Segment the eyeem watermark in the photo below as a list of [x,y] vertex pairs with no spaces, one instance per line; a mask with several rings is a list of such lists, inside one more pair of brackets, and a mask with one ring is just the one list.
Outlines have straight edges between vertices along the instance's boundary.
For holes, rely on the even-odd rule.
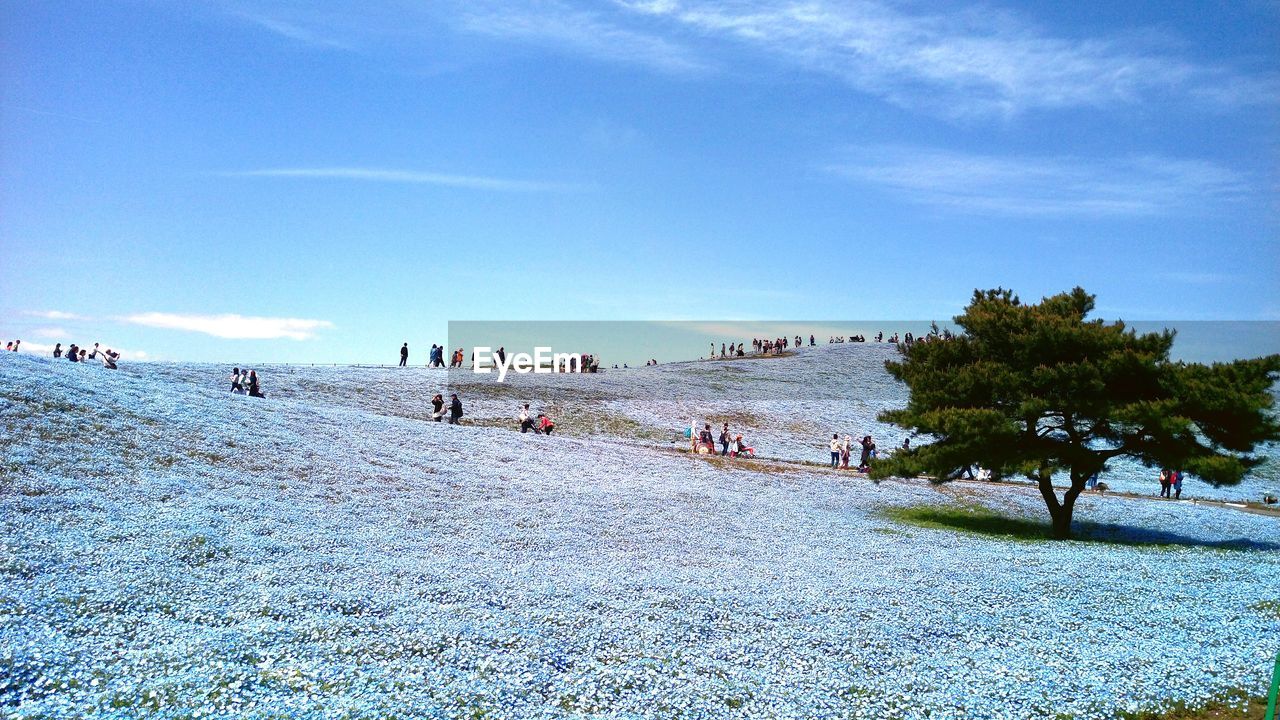
[[536,374],[567,373],[582,373],[582,355],[571,353],[553,353],[551,347],[535,347],[532,355],[525,353],[506,354],[502,358],[489,347],[474,347],[472,364],[474,374],[489,374],[495,367],[498,372],[498,382],[503,382],[508,372],[512,370],[520,374],[532,372]]

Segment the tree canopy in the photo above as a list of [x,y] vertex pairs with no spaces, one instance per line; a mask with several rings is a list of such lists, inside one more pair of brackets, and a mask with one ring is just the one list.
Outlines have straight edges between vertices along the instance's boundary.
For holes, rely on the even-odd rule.
[[[1122,323],[1087,318],[1095,306],[1095,297],[1079,288],[1025,305],[1008,289],[977,291],[963,314],[954,318],[963,333],[900,347],[901,359],[886,362],[887,370],[911,390],[907,407],[882,413],[881,418],[933,440],[901,452],[872,469],[875,476],[931,474],[943,480],[968,465],[979,464],[1002,476],[1023,475],[1037,482],[1051,516],[1054,537],[1069,538],[1074,503],[1089,478],[1113,458],[1130,457],[1149,467],[1175,468],[1215,485],[1236,484],[1263,460],[1253,454],[1259,444],[1280,439],[1280,424],[1270,411],[1275,400],[1270,390],[1280,375],[1280,355],[1207,365],[1171,361],[1174,331],[1139,334]],[[1059,500],[1051,478],[1062,471],[1070,483]]]

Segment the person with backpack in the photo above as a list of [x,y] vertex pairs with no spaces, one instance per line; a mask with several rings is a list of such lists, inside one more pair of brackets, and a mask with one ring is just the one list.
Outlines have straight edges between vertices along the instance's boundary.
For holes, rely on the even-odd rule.
[[450,424],[459,424],[460,419],[463,415],[463,406],[458,396],[455,392],[451,397],[449,421]]

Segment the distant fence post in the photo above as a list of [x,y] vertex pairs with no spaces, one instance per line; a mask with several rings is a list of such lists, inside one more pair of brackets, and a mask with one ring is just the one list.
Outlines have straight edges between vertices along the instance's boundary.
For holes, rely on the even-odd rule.
[[1277,653],[1268,697],[1268,702],[1264,720],[1277,720],[1277,697],[1280,692],[1280,653]]

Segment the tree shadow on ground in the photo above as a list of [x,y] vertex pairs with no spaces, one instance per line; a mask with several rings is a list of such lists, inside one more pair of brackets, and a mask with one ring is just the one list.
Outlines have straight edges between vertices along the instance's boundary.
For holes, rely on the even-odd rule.
[[[954,507],[942,507],[934,505],[889,508],[882,512],[885,517],[903,523],[927,528],[952,530],[1030,542],[1037,541],[1051,542],[1049,523],[1018,517],[1009,517],[984,506],[969,505]],[[1175,532],[1123,525],[1083,521],[1074,523],[1072,542],[1093,543],[1126,546],[1167,548],[1182,547],[1198,547],[1232,551],[1280,551],[1280,543],[1246,538],[1210,540]]]

